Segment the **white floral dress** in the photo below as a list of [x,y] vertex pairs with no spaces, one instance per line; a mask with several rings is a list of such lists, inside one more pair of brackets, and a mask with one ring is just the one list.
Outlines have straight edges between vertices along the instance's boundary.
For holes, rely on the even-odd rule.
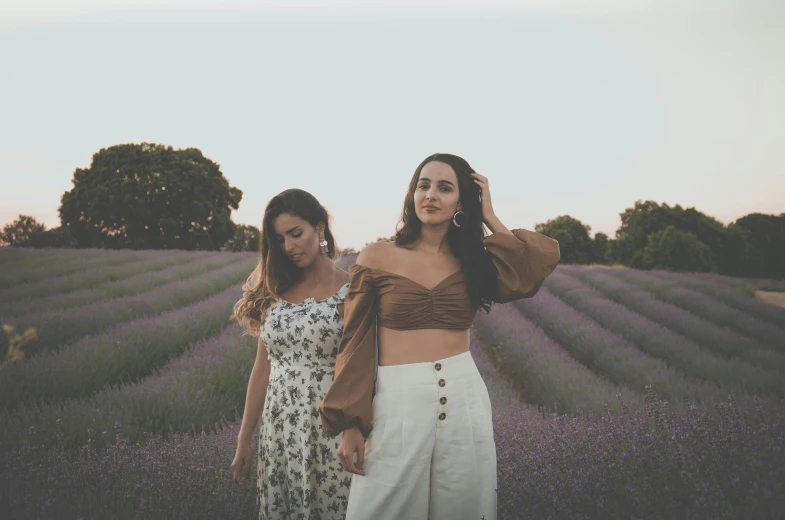
[[338,292],[323,300],[307,299],[297,305],[280,299],[271,306],[263,323],[261,332],[271,364],[271,372],[260,427],[258,477],[260,519],[323,520],[344,519],[352,475],[343,470],[336,454],[341,436],[329,437],[322,430],[319,405],[334,377],[335,360],[343,331],[343,320],[336,307],[343,302],[348,282]]

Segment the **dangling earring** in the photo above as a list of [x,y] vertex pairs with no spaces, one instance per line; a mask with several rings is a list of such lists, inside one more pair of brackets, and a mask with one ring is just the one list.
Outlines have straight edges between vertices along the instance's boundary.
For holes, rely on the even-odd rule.
[[329,252],[329,248],[328,243],[326,240],[323,232],[320,232],[320,241],[319,243],[322,254],[328,254]]
[[454,214],[453,221],[453,223],[455,226],[460,228],[462,224],[458,224],[457,219],[457,218],[460,213],[462,219],[464,215],[465,215],[463,211],[459,210]]

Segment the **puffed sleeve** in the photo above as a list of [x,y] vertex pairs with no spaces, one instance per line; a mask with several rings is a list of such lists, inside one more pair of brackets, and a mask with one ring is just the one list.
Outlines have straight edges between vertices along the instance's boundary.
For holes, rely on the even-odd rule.
[[505,233],[494,233],[484,239],[484,245],[498,271],[499,277],[498,283],[499,303],[504,303],[524,298],[530,298],[538,292],[546,277],[554,271],[560,259],[560,249],[557,241],[542,234],[522,229],[513,229],[513,235]]
[[372,417],[372,397],[375,383],[377,359],[376,354],[376,292],[370,270],[366,267],[354,263],[349,268],[350,280],[344,303],[344,330],[336,360],[334,379],[320,405],[320,411],[323,429],[329,436],[335,436],[347,429],[357,426],[366,438],[370,432]]

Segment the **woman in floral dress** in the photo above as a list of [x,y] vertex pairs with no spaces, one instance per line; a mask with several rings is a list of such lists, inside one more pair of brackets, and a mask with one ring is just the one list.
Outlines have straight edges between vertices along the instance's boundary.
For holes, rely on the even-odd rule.
[[333,379],[335,362],[343,326],[343,302],[349,275],[335,265],[335,242],[329,227],[329,217],[324,207],[310,194],[302,190],[290,189],[274,197],[266,206],[260,238],[260,262],[245,284],[243,298],[235,305],[234,316],[253,335],[259,338],[257,356],[249,381],[243,418],[235,457],[231,465],[234,480],[245,489],[249,487],[247,479],[252,469],[251,438],[256,425],[260,424],[257,476],[260,519],[325,520],[344,519],[351,478],[334,456],[339,440],[322,433],[319,405]]

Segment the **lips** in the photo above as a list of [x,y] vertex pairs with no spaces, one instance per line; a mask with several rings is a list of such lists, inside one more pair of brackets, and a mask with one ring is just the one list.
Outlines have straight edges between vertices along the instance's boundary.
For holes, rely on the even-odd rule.
[[291,260],[296,262],[298,260],[303,257],[303,253],[300,253],[293,255],[289,258],[293,259]]
[[438,210],[439,208],[435,206],[428,205],[421,207],[424,209],[429,209]]

